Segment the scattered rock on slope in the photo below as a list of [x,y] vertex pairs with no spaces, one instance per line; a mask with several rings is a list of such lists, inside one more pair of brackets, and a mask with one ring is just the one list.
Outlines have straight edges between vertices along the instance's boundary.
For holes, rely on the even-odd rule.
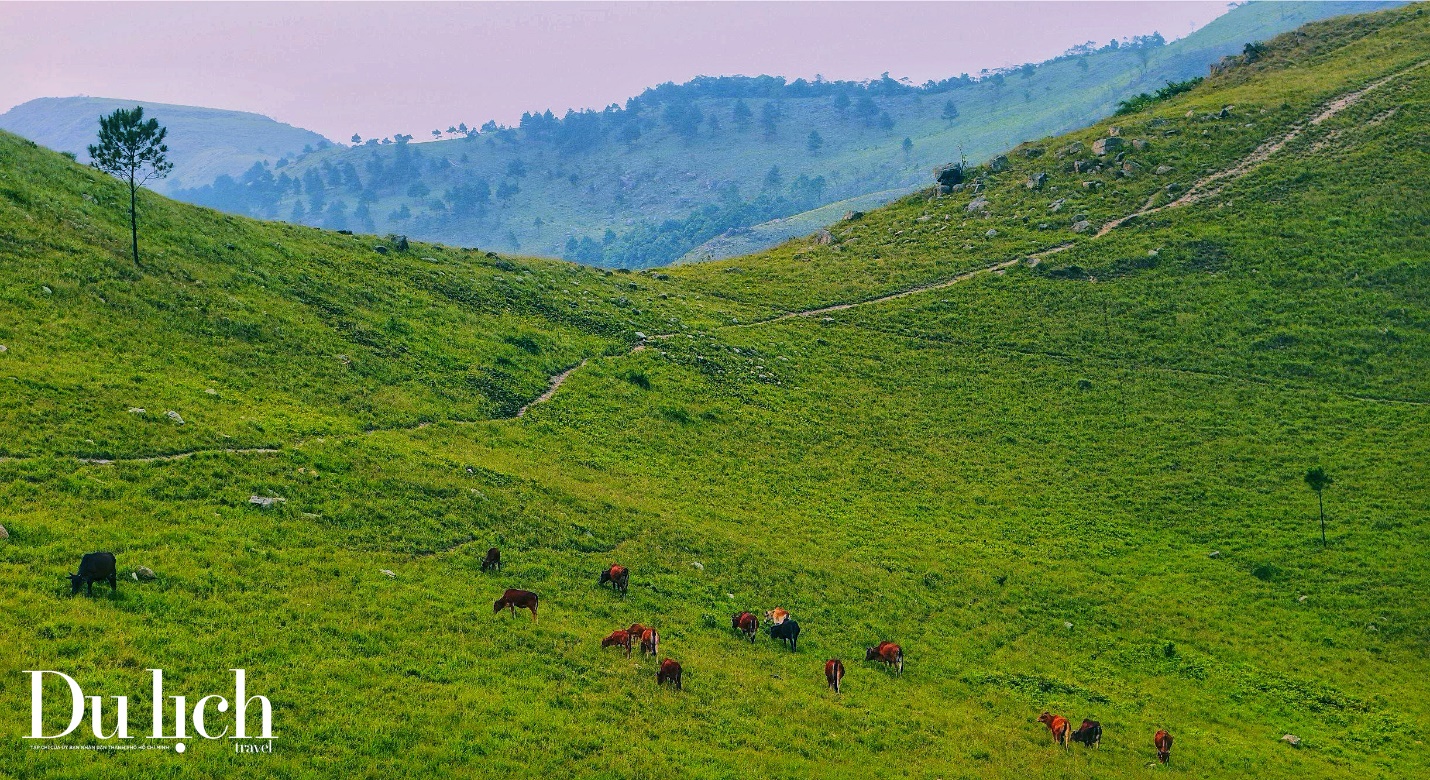
[[1030,189],[1039,190],[1046,184],[1048,177],[1046,173],[1039,172],[1030,177],[1027,181],[1026,186]]
[[1110,137],[1097,140],[1093,145],[1093,153],[1101,156],[1120,149],[1124,146],[1123,139],[1116,137]]
[[1010,168],[1010,164],[1006,155],[999,155],[990,162],[990,170],[995,173],[1003,172]]

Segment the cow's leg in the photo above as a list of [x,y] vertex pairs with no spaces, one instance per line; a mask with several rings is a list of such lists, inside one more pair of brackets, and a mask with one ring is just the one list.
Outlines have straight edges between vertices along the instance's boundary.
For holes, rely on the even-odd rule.
[[111,586],[113,592],[117,592],[117,574],[112,574],[109,578],[109,582]]
[[86,579],[86,588],[87,596],[93,596],[92,590],[93,580]]

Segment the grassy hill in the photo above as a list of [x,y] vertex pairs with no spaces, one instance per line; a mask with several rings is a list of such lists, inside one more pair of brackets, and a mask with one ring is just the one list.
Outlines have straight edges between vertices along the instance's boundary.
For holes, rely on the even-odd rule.
[[[1163,46],[1160,39],[1085,44],[1049,62],[914,86],[887,77],[864,84],[794,81],[777,78],[701,78],[684,85],[664,84],[608,110],[555,116],[539,109],[516,129],[490,129],[439,142],[335,148],[303,157],[292,164],[178,193],[180,198],[238,213],[337,229],[397,233],[456,244],[548,255],[608,267],[644,268],[689,259],[763,249],[805,230],[820,214],[777,221],[853,197],[883,203],[929,182],[930,168],[964,156],[977,163],[1026,139],[1073,130],[1112,112],[1119,100],[1206,73],[1208,65],[1246,45],[1316,19],[1384,5],[1313,3],[1246,3],[1185,38]],[[822,145],[811,151],[810,134],[818,132]],[[950,102],[958,118],[944,119]]]
[[[1430,484],[1424,478],[1430,410],[1430,313],[1423,143],[1430,98],[1430,15],[1422,5],[1306,26],[1182,94],[1135,113],[1009,150],[1010,171],[976,170],[968,185],[942,198],[925,191],[760,255],[633,274],[422,244],[378,255],[371,239],[252,221],[145,196],[146,268],[128,263],[116,183],[10,135],[0,135],[0,431],[0,500],[9,537],[0,550],[0,776],[477,775],[675,776],[998,777],[1414,777],[1426,774]],[[236,666],[276,705],[274,754],[253,757],[195,738],[186,752],[30,751],[23,669],[66,669],[92,694],[144,696],[154,666],[177,691],[224,692]],[[654,687],[654,663],[599,650],[600,636],[639,619],[687,669],[683,693]],[[61,577],[92,549],[116,551],[122,574],[149,565],[159,579],[72,600]],[[731,634],[730,612],[788,607],[804,626],[798,653]],[[1102,749],[1060,751],[1034,719],[1043,709],[1104,724]],[[507,586],[541,593],[541,621],[492,615],[489,604]],[[1326,495],[1329,545],[1322,549],[1305,468],[1319,463],[1337,479]],[[880,639],[900,642],[908,659],[901,678],[859,660]],[[596,587],[596,572],[618,560],[634,571],[626,598]],[[1163,727],[1177,737],[1171,765],[1154,765],[1150,735]],[[826,691],[820,669],[833,656],[849,667],[842,696]],[[551,398],[516,416],[560,372],[579,364]],[[1123,160],[1091,151],[1116,126]],[[506,569],[480,573],[482,552],[500,545]],[[286,499],[268,511],[247,503],[252,494]]]
[[155,183],[158,190],[170,194],[183,189],[206,185],[220,176],[239,177],[256,165],[267,165],[332,145],[327,139],[315,132],[288,125],[255,113],[111,98],[69,97],[34,99],[0,114],[0,128],[27,138],[56,151],[73,152],[81,162],[88,162],[87,146],[95,142],[99,117],[118,109],[142,105],[149,116],[158,118],[169,130],[167,141],[175,171],[170,178]]

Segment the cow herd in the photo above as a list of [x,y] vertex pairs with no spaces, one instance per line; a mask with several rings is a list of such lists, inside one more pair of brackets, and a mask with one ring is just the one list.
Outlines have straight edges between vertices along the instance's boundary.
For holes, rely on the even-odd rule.
[[[77,573],[69,575],[72,596],[84,587],[91,596],[93,582],[107,582],[117,591],[116,557],[110,552],[94,552],[83,556]],[[618,648],[628,659],[636,646],[644,657],[658,658],[660,637],[656,629],[636,623],[626,628],[616,629],[600,641],[601,648]],[[1102,736],[1101,723],[1086,718],[1075,731],[1065,717],[1044,712],[1036,719],[1048,727],[1055,743],[1066,748],[1069,741],[1081,743],[1090,748],[1099,748]],[[764,613],[771,638],[782,641],[792,652],[796,651],[801,626],[786,609],[776,608]],[[526,590],[508,588],[494,604],[495,615],[507,608],[514,617],[517,609],[529,610],[533,624],[537,621],[538,594]],[[866,649],[865,661],[880,661],[888,669],[902,676],[905,654],[897,643],[883,641]],[[614,591],[625,594],[629,588],[630,570],[623,565],[614,564],[600,573],[597,587],[610,584]],[[677,690],[682,690],[682,667],[678,661],[668,658],[660,661],[657,673],[657,685],[669,683]],[[732,615],[732,628],[753,643],[759,631],[759,619],[753,612],[743,611]],[[840,693],[845,670],[842,660],[835,658],[826,661],[824,668],[827,686],[836,693]],[[1158,760],[1162,763],[1169,763],[1173,739],[1166,730],[1157,730],[1153,740]],[[481,566],[482,571],[501,570],[500,551],[494,547],[488,550]]]
[[[601,649],[616,648],[629,658],[637,645],[642,656],[659,657],[659,634],[652,628],[637,623],[625,628],[618,628],[599,641]],[[1100,748],[1103,726],[1097,721],[1085,719],[1076,730],[1065,717],[1044,712],[1036,720],[1048,727],[1056,744],[1066,748],[1069,742],[1079,742],[1090,748]],[[792,652],[796,651],[801,626],[786,609],[778,607],[764,612],[770,638],[783,642]],[[886,669],[902,676],[905,656],[900,645],[889,641],[866,648],[865,660],[882,662]],[[599,574],[598,587],[610,584],[617,593],[625,594],[629,588],[630,569],[622,564],[613,564]],[[528,591],[507,590],[496,603],[496,613],[507,607],[530,608],[535,622],[537,595]],[[754,612],[742,611],[731,615],[731,628],[753,644],[759,632],[760,620]],[[660,661],[657,673],[657,686],[669,682],[678,690],[682,690],[682,667],[678,661],[668,658]],[[834,658],[826,660],[824,668],[827,686],[837,694],[841,692],[845,669],[842,659]],[[1166,730],[1158,730],[1153,739],[1158,761],[1168,763],[1173,738]],[[491,547],[481,569],[499,568],[500,552]]]

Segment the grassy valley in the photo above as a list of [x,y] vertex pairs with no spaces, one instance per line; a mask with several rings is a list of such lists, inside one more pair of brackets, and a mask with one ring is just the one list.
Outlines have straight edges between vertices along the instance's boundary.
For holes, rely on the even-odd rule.
[[[1430,17],[1423,4],[1313,24],[1275,38],[1186,92],[1070,132],[1002,148],[1007,164],[972,166],[953,192],[919,191],[755,255],[622,274],[553,260],[256,221],[142,194],[142,268],[129,261],[121,185],[11,134],[0,134],[0,518],[0,777],[145,776],[775,776],[1022,777],[1413,777],[1425,774],[1430,523],[1430,298],[1424,143],[1430,99]],[[225,691],[237,666],[275,703],[275,753],[253,757],[195,738],[188,753],[31,751],[23,669],[66,669],[91,692],[143,694],[155,666],[176,689]],[[684,691],[656,688],[654,662],[599,649],[602,635],[637,620],[660,629],[663,654],[685,665]],[[730,631],[730,613],[786,606],[804,626],[798,653]],[[71,599],[65,579],[83,553],[103,549],[119,556],[120,591]],[[1103,722],[1102,749],[1057,749],[1035,717],[1044,710]],[[491,614],[491,602],[508,586],[541,594],[541,621]],[[1304,471],[1315,464],[1332,473],[1325,548]],[[863,649],[887,638],[905,648],[902,677],[863,661]],[[597,587],[597,572],[617,561],[633,570],[627,597]],[[834,656],[849,667],[842,695],[826,690],[820,670]],[[1156,765],[1150,739],[1159,727],[1176,735],[1172,764]],[[502,548],[503,571],[479,571],[488,546]],[[159,574],[152,583],[126,579],[140,565]],[[528,406],[574,366],[549,400]],[[264,510],[250,496],[284,499]]]

